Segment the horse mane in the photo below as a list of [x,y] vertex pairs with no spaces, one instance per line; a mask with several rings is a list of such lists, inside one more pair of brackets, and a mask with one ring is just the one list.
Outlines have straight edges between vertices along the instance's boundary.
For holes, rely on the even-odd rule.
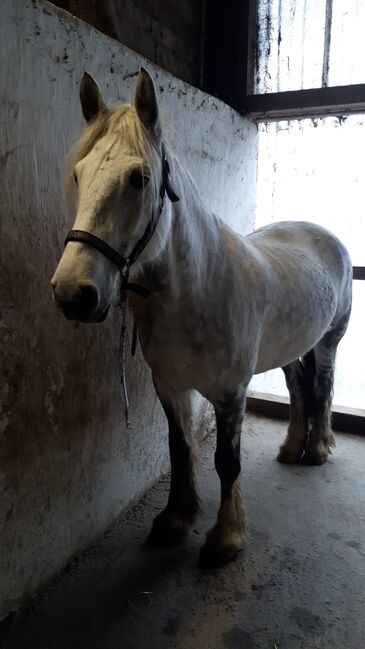
[[153,139],[141,122],[134,107],[128,104],[124,104],[114,109],[106,109],[88,124],[76,141],[70,153],[66,183],[68,187],[73,183],[75,165],[88,154],[102,137],[109,135],[113,138],[121,138],[126,145],[127,164],[131,166],[147,165],[149,170],[155,195],[157,195],[160,182],[160,155]]

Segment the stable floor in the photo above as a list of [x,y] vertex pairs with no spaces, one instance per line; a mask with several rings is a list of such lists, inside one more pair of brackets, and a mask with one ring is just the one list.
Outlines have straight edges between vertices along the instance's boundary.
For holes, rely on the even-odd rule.
[[274,461],[277,449],[285,434],[286,424],[249,415],[244,426],[242,488],[245,499],[249,534],[247,549],[235,562],[219,570],[201,571],[197,558],[205,533],[214,520],[219,498],[219,484],[213,465],[213,439],[208,439],[202,444],[198,484],[204,510],[184,545],[171,550],[144,550],[142,544],[154,516],[164,505],[168,491],[167,478],[148,492],[140,503],[119,519],[99,541],[78,559],[69,565],[63,575],[19,613],[8,618],[0,629],[0,647],[7,649],[365,649],[365,437],[337,434],[337,447],[327,464],[321,467],[285,466]]

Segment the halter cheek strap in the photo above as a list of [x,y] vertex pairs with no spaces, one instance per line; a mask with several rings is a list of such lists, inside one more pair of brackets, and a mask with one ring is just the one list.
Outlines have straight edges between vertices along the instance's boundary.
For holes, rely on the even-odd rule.
[[69,241],[80,242],[96,249],[117,266],[121,273],[122,279],[122,291],[127,290],[132,291],[145,298],[149,296],[149,291],[143,287],[132,283],[128,283],[129,270],[132,264],[136,261],[151,239],[157,226],[163,208],[165,195],[166,194],[171,202],[179,201],[179,198],[173,190],[170,183],[170,173],[169,164],[165,154],[164,146],[162,144],[162,175],[159,195],[160,199],[159,206],[157,212],[152,211],[150,219],[142,236],[135,245],[129,256],[125,258],[118,252],[97,236],[89,232],[81,230],[72,230],[68,232],[65,241],[65,247]]

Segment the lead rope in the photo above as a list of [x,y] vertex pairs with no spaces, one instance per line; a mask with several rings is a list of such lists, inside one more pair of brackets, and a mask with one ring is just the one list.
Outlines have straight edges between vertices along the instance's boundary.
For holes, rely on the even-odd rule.
[[[125,406],[125,417],[126,427],[130,428],[131,426],[129,418],[129,402],[126,378],[125,364],[126,360],[126,342],[127,320],[127,302],[125,290],[122,290],[120,305],[122,313],[122,321],[120,337],[120,351],[119,355],[120,361],[120,378],[124,396]],[[136,352],[138,337],[138,328],[136,322],[134,322],[133,329],[131,350],[131,354],[134,358]]]
[[134,319],[133,330],[132,338],[131,353],[132,357],[134,357],[136,353],[137,346],[138,340],[138,327],[136,322]]
[[129,402],[126,378],[125,364],[126,362],[126,341],[127,319],[127,301],[125,287],[127,283],[129,274],[129,265],[128,262],[121,272],[121,286],[120,305],[122,313],[122,321],[120,337],[120,348],[119,352],[120,364],[120,379],[124,395],[125,409],[125,421],[127,429],[130,428],[129,411]]

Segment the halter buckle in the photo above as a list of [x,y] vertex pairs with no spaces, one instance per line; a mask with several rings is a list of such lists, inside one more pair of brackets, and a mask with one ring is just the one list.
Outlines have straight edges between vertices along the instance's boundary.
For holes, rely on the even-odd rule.
[[124,265],[121,269],[120,271],[123,282],[124,282],[125,279],[128,279],[129,274],[130,270],[130,262],[129,258],[127,258]]

